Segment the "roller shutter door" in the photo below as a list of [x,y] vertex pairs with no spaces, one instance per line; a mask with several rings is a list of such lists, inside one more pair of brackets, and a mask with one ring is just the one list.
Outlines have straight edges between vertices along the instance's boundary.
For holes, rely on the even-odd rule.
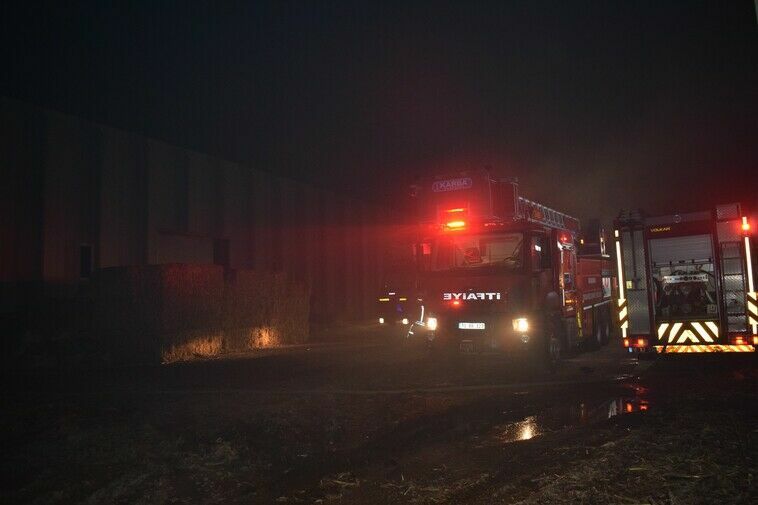
[[653,264],[677,264],[681,262],[690,263],[694,261],[701,262],[713,259],[713,252],[711,235],[707,234],[699,235],[653,239],[649,241],[650,259]]

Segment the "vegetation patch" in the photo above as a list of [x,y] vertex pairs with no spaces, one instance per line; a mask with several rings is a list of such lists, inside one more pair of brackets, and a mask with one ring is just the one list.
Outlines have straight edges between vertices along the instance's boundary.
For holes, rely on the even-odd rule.
[[95,277],[94,332],[101,344],[101,353],[118,362],[169,362],[217,355],[225,351],[238,352],[257,348],[304,342],[308,340],[309,288],[292,281],[286,274],[248,271],[226,271],[219,266],[174,264],[139,267],[103,269]]

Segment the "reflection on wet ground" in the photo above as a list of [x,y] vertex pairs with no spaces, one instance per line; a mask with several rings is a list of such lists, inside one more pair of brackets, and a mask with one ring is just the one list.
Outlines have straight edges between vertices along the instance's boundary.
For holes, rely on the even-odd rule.
[[648,411],[651,403],[646,399],[647,389],[638,385],[629,387],[623,394],[615,397],[599,400],[584,400],[577,402],[555,405],[535,414],[529,415],[518,421],[498,425],[493,428],[492,433],[495,440],[499,443],[509,443],[527,440],[540,435],[578,426],[601,422],[616,416]]
[[521,421],[510,423],[500,427],[499,432],[496,437],[500,442],[507,443],[524,440],[528,440],[540,434],[537,416],[529,416]]

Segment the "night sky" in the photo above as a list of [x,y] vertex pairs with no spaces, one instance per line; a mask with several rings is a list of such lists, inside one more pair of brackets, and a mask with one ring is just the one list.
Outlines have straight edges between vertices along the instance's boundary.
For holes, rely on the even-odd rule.
[[110,2],[3,3],[1,40],[5,63],[0,78],[0,94],[66,112],[302,180],[388,202],[401,202],[414,175],[492,165],[502,174],[519,176],[524,195],[583,217],[613,217],[620,207],[642,207],[654,213],[706,208],[720,201],[741,200],[758,205],[758,36],[754,1],[650,2],[592,2],[212,2],[129,2],[113,8]]

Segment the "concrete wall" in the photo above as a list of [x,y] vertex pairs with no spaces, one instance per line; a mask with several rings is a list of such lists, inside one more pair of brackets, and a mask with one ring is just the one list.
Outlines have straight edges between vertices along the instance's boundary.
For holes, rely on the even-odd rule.
[[43,200],[44,176],[44,124],[42,112],[28,109],[20,104],[3,100],[0,104],[0,166],[0,250],[0,307],[4,307],[6,312],[15,312],[23,309],[33,295],[33,291],[42,280]]
[[0,241],[3,245],[0,273],[3,284],[3,310],[8,309],[17,283],[40,282],[57,288],[56,295],[81,286],[80,257],[82,246],[92,246],[94,268],[171,263],[213,264],[228,243],[228,263],[231,268],[282,271],[312,286],[312,311],[316,317],[368,317],[381,276],[377,253],[379,218],[383,213],[379,208],[259,170],[62,114],[36,109],[8,99],[0,99],[0,166],[8,176],[3,187],[3,211],[0,216]]

